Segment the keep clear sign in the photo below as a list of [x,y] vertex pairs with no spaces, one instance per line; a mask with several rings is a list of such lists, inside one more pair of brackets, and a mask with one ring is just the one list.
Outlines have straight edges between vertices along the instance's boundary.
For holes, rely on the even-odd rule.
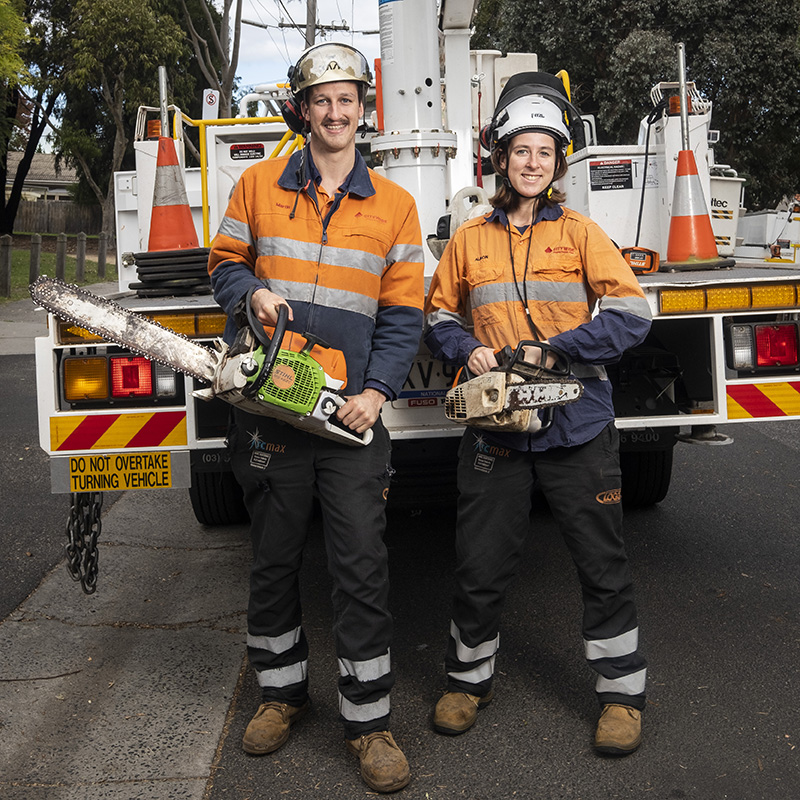
[[167,488],[171,488],[171,461],[169,452],[158,452],[154,453],[124,453],[109,455],[104,454],[69,457],[70,492],[96,492],[100,491]]

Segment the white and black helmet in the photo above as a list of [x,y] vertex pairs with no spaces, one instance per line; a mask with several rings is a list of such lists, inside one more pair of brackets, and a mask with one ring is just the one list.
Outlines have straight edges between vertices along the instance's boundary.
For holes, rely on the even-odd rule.
[[509,80],[499,98],[491,122],[481,130],[480,140],[483,147],[491,152],[517,134],[532,131],[539,131],[551,135],[565,152],[573,138],[572,130],[582,131],[582,124],[576,125],[576,121],[580,124],[580,115],[576,108],[570,103],[562,82],[554,76],[547,73],[519,73]]
[[515,135],[525,132],[541,132],[551,135],[564,151],[572,139],[564,119],[564,114],[554,102],[537,95],[531,95],[513,100],[500,114],[493,128],[490,144],[492,149]]

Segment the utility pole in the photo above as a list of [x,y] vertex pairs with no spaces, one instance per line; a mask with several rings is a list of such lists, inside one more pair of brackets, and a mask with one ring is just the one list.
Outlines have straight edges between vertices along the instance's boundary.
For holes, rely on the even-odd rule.
[[305,42],[306,48],[311,47],[315,42],[316,27],[317,7],[317,0],[307,0],[307,11],[305,35]]

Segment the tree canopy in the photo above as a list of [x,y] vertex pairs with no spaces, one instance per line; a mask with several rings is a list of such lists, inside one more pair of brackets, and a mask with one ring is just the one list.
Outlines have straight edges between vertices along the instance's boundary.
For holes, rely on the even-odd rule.
[[703,4],[690,0],[566,0],[557,3],[541,0],[484,0],[479,10],[472,47],[538,53],[540,69],[551,72],[566,69],[570,74],[575,101],[583,112],[596,114],[602,143],[621,144],[635,141],[639,120],[650,111],[649,90],[657,81],[677,79],[677,43],[686,43],[687,76],[713,104],[712,126],[720,131],[720,142],[715,148],[717,162],[729,164],[748,178],[746,197],[749,207],[772,207],[784,196],[800,190],[800,0],[709,0]]
[[[9,201],[0,203],[0,232],[11,232],[24,179],[48,122],[54,126],[53,142],[57,158],[76,166],[80,177],[77,198],[99,203],[103,209],[103,230],[113,235],[113,172],[133,165],[132,139],[138,105],[158,106],[158,66],[167,66],[171,100],[191,117],[201,116],[202,103],[199,88],[210,84],[226,91],[229,99],[234,85],[241,0],[225,0],[222,16],[212,0],[0,0],[0,24],[11,33],[0,44],[0,67],[11,75],[10,82],[0,73],[3,107],[0,117],[0,179],[5,183],[5,154],[18,116],[18,86],[24,82],[23,107],[30,117],[26,122],[26,137],[14,141],[24,152]],[[229,32],[231,3],[236,2],[233,40]]]

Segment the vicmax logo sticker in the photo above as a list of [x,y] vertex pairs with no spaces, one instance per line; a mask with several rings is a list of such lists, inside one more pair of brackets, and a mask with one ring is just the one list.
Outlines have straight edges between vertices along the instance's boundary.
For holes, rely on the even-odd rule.
[[596,497],[597,502],[606,505],[621,503],[621,488],[614,489],[599,493]]

